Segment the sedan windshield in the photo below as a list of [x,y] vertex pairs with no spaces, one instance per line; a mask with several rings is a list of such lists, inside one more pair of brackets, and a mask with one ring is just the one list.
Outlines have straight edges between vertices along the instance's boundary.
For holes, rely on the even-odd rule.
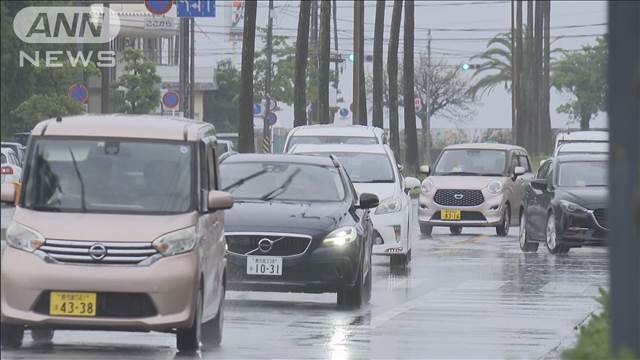
[[222,190],[230,192],[237,200],[256,200],[261,201],[282,200],[306,202],[341,201],[345,198],[345,189],[337,169],[323,166],[302,164],[279,163],[273,162],[264,163],[260,162],[245,162],[241,163],[222,163],[220,167]]
[[25,193],[22,203],[25,208],[42,211],[110,213],[170,214],[187,212],[193,209],[192,173],[193,165],[192,146],[186,143],[95,139],[90,140],[54,139],[41,139],[34,142],[34,151],[30,159],[28,174],[25,180]]
[[569,162],[561,162],[558,166],[558,173],[557,182],[559,187],[573,187],[608,186],[608,164],[604,161],[573,161]]
[[288,150],[292,148],[295,144],[350,144],[363,145],[378,144],[377,138],[373,137],[364,137],[342,136],[294,136],[290,138],[288,145]]
[[506,152],[501,150],[467,149],[454,149],[450,150],[445,150],[440,157],[435,167],[434,175],[459,175],[482,176],[503,176],[506,172]]

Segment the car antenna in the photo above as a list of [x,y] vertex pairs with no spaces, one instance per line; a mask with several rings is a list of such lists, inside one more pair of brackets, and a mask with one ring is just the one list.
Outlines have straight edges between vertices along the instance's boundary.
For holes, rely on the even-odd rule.
[[60,123],[61,121],[62,123],[62,118],[59,114],[56,118],[56,122]]

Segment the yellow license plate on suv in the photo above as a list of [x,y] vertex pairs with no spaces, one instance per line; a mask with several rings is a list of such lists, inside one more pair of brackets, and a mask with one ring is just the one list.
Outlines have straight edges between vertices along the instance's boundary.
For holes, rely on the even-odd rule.
[[441,210],[441,220],[461,220],[461,210]]
[[92,317],[96,316],[96,297],[97,299],[96,293],[84,292],[64,292],[52,291],[50,294],[50,315],[67,316],[71,316]]

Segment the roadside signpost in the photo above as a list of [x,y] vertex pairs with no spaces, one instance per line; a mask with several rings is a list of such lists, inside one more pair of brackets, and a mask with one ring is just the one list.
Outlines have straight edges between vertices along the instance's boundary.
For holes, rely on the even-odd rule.
[[76,83],[69,88],[68,92],[68,96],[73,99],[81,103],[82,104],[86,104],[87,101],[89,97],[89,92],[87,88],[84,84]]
[[262,113],[262,106],[259,104],[254,104],[253,107],[253,112],[254,116],[260,116]]
[[216,17],[216,4],[215,0],[177,0],[176,3],[177,9],[177,13],[178,17]]
[[145,0],[144,3],[148,11],[155,15],[159,16],[164,15],[171,10],[174,0]]
[[277,116],[274,112],[270,112],[266,115],[266,119],[269,126],[273,126],[276,124],[277,120]]
[[422,99],[419,97],[415,97],[414,101],[415,105],[416,112],[420,112],[422,109],[423,104],[422,103]]
[[180,97],[178,93],[174,91],[168,91],[163,95],[162,100],[163,106],[167,108],[172,109],[178,106],[180,101]]

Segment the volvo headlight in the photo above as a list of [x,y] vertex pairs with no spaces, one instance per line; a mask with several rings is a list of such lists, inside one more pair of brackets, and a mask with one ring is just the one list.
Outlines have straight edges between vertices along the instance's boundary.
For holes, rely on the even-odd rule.
[[426,194],[427,193],[431,192],[435,187],[430,179],[425,179],[422,183],[421,187],[422,193]]
[[344,227],[335,230],[326,236],[323,242],[325,244],[337,246],[342,246],[357,239],[357,231],[355,227]]
[[195,226],[192,226],[163,235],[160,237],[153,241],[153,245],[162,255],[169,256],[184,253],[192,250],[195,246],[197,242],[197,236]]
[[487,189],[489,193],[494,194],[500,194],[503,190],[503,184],[501,181],[495,180],[493,181],[492,181],[487,185]]
[[566,211],[572,213],[584,213],[588,211],[588,210],[581,206],[572,202],[564,200],[560,200],[559,203],[562,208]]
[[39,248],[44,242],[44,238],[42,235],[35,231],[13,221],[6,230],[6,236],[7,244],[15,248],[30,252],[32,252]]
[[389,197],[381,202],[378,206],[375,212],[376,215],[380,215],[384,214],[393,213],[400,211],[402,207],[402,203],[401,198],[397,197]]

